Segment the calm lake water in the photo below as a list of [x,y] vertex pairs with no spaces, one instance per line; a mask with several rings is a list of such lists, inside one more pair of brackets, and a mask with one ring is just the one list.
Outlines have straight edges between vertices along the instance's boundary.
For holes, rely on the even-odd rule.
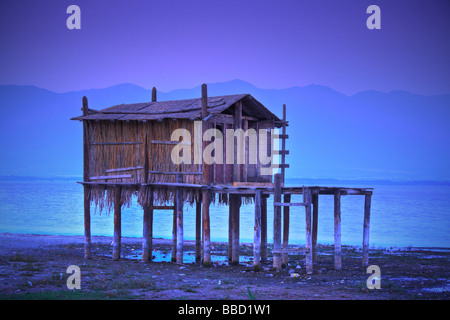
[[[362,187],[373,187],[370,238],[370,245],[374,247],[403,247],[408,246],[421,247],[425,246],[450,247],[450,185],[416,184],[368,183],[358,182],[344,183],[336,181],[326,181],[290,180],[286,185],[310,185]],[[83,193],[82,186],[74,181],[35,181],[0,181],[0,232],[63,235],[83,235]],[[362,245],[364,196],[343,196],[341,208],[342,230],[342,243],[350,245]],[[331,244],[334,238],[333,205],[333,196],[322,195],[319,202],[318,243]],[[133,206],[122,209],[122,235],[126,237],[142,237],[142,208],[134,202]],[[210,210],[212,241],[227,241],[228,231],[228,206],[212,206]],[[292,207],[291,211],[290,242],[294,244],[305,244],[305,219],[303,207]],[[113,236],[113,214],[98,213],[92,214],[91,227],[92,235]],[[154,237],[171,238],[172,218],[171,211],[156,210],[154,214]],[[240,229],[242,242],[253,242],[253,205],[243,205],[241,209]],[[184,216],[184,233],[185,239],[195,240],[195,207],[186,206]],[[273,209],[271,196],[268,201],[268,241],[272,242]],[[293,196],[292,202],[300,202],[302,196]],[[92,213],[96,212],[93,206]]]

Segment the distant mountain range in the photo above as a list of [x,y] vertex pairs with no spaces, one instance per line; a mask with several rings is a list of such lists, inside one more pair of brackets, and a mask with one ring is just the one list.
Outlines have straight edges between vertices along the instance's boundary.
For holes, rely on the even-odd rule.
[[[425,96],[402,91],[388,92],[366,91],[350,96],[345,95],[325,86],[313,85],[280,89],[261,89],[239,79],[227,82],[208,84],[208,96],[249,93],[280,117],[283,103],[287,105],[287,117],[289,121],[287,148],[291,151],[286,161],[291,165],[286,174],[291,178],[374,179],[407,180],[450,180],[450,95]],[[1,113],[0,126],[1,156],[0,176],[82,176],[82,128],[81,123],[69,119],[81,114],[81,98],[87,95],[90,108],[99,109],[123,103],[151,101],[151,90],[131,84],[121,84],[112,87],[63,93],[56,93],[32,86],[0,85],[0,105]],[[168,92],[158,92],[158,101],[194,98],[199,97],[201,91],[200,86],[190,89],[181,89]]]

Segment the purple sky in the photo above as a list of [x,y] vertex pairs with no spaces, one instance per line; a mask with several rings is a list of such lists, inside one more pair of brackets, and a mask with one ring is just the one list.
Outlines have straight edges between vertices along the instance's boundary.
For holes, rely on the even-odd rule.
[[[53,0],[41,1],[2,0],[0,4],[0,84],[33,85],[59,92],[102,87],[128,82],[148,88],[156,86],[163,91],[193,87],[205,82],[220,82],[239,78],[262,88],[282,88],[312,84],[326,85],[347,94],[373,89],[382,91],[403,90],[425,94],[450,93],[450,0],[414,1],[345,0],[337,1],[298,0],[280,1],[249,0],[205,1],[190,0],[170,1]],[[66,25],[66,9],[71,3],[81,7],[81,30],[67,30]],[[368,30],[366,26],[367,8],[371,3],[381,7],[381,30]]]

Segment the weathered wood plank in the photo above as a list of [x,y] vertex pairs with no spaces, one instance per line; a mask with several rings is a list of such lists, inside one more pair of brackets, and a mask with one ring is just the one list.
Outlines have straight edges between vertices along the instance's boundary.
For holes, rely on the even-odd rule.
[[363,231],[363,244],[362,261],[362,265],[367,268],[369,261],[369,243],[370,221],[371,199],[371,193],[367,192],[365,196],[364,214]]
[[[84,258],[89,259],[91,258],[91,226],[90,203],[89,196],[90,192],[90,188],[83,184],[84,198]],[[87,121],[83,121],[83,178],[84,182],[88,182],[89,178],[89,144],[88,125]],[[89,111],[87,98],[83,96],[82,103],[83,116],[87,115]]]
[[161,171],[151,170],[150,169],[149,174],[156,174],[171,175],[175,175],[179,174],[184,175],[202,175],[202,172],[194,172],[184,171],[179,172],[175,171]]
[[304,193],[304,202],[306,203],[305,210],[305,231],[306,243],[305,247],[306,253],[305,251],[306,261],[306,270],[307,274],[312,274],[313,270],[313,262],[312,245],[312,241],[311,218],[311,191],[310,189],[306,189]]
[[336,270],[342,270],[341,242],[341,193],[339,189],[334,192],[334,261],[334,266]]
[[196,209],[195,236],[195,262],[200,264],[201,260],[201,225],[202,211],[201,213],[202,208],[202,204],[201,197],[199,200],[197,197],[196,202]]
[[261,207],[261,262],[266,262],[268,257],[267,242],[267,196],[262,196]]
[[121,204],[122,206],[121,199],[121,187],[116,187],[114,191],[114,225],[113,244],[113,248],[112,259],[116,261],[120,259],[121,249]]
[[153,189],[150,192],[150,205],[144,205],[143,210],[143,234],[142,257],[142,261],[146,262],[147,261],[151,261],[152,257],[152,249],[153,227],[153,209],[154,211],[153,202]]
[[[176,191],[177,203],[176,207],[177,213],[177,248],[176,261],[179,265],[183,263],[183,238],[184,234],[183,225],[183,190],[180,186]],[[176,179],[177,183],[182,183],[183,179],[181,174],[180,174],[175,177],[177,178]]]
[[[283,239],[282,248],[284,249],[288,249],[289,237],[290,213],[290,206],[284,206],[283,211]],[[282,265],[286,266],[287,264],[288,266],[288,253],[286,253],[288,252],[282,253]],[[284,196],[284,200],[285,204],[290,204],[291,199],[291,195],[289,194],[285,194]]]
[[[281,270],[282,264],[280,251],[281,251],[281,206],[274,206],[274,213],[273,236],[273,251],[274,249],[273,258],[273,267],[277,270]],[[281,203],[281,174],[275,174],[275,184],[274,203]]]
[[312,229],[312,244],[313,258],[313,262],[317,262],[317,243],[318,223],[318,214],[319,208],[318,206],[319,196],[318,192],[314,192],[312,195],[313,214]]
[[[276,207],[279,206],[277,207],[282,207],[299,206],[304,206],[307,204],[303,203],[284,203],[275,202],[272,204]],[[291,194],[287,194],[285,195],[289,195]]]
[[127,171],[138,170],[142,170],[145,168],[142,166],[137,166],[133,167],[128,167],[120,168],[108,169],[107,168],[106,173],[118,172]]
[[254,226],[254,233],[253,256],[253,264],[254,268],[259,269],[261,268],[261,215],[262,197],[261,190],[257,190],[255,194],[255,203]]
[[231,264],[235,265],[239,264],[239,255],[240,235],[239,231],[240,225],[240,214],[241,196],[233,194],[229,198],[229,205],[232,212],[233,219],[232,220],[232,255]]
[[91,180],[98,180],[115,179],[119,179],[130,178],[133,176],[129,174],[125,174],[127,175],[119,175],[101,176],[96,176],[88,178]]

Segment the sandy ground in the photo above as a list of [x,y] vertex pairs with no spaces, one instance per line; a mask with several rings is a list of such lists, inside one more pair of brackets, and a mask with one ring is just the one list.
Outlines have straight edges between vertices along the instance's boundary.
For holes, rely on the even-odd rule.
[[[193,263],[194,243],[187,241],[185,247],[185,263],[181,265],[170,262],[170,240],[153,239],[155,262],[140,262],[141,238],[122,238],[122,258],[118,261],[111,261],[112,239],[108,237],[93,237],[92,259],[83,259],[83,236],[65,236],[14,234],[0,234],[0,299],[115,299],[190,300],[281,300],[320,299],[370,300],[381,299],[450,299],[449,267],[450,263],[450,248],[371,249],[370,264],[379,266],[381,271],[381,289],[367,289],[367,280],[370,275],[361,265],[361,248],[343,246],[343,270],[337,272],[333,267],[333,246],[319,246],[318,257],[313,275],[306,274],[304,253],[289,255],[289,265],[277,272],[271,268],[271,256],[260,271],[255,271],[252,266],[252,244],[241,244],[241,263],[236,266],[229,266],[226,259],[227,243],[212,243],[213,267],[206,267]],[[78,265],[81,271],[81,290],[70,290],[66,287],[70,275],[66,272],[69,265]]]

